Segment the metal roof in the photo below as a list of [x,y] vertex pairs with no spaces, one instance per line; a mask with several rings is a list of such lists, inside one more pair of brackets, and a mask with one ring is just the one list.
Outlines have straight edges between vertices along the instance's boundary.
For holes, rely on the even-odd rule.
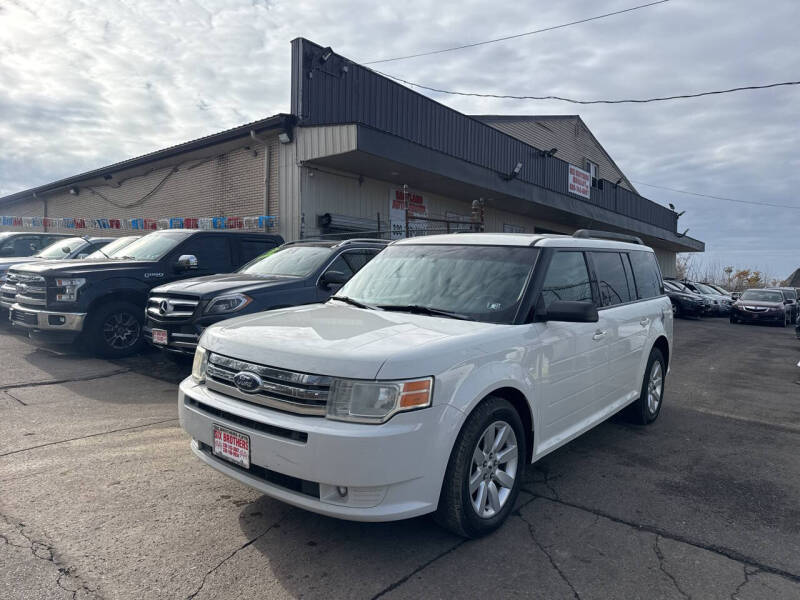
[[8,203],[73,185],[88,180],[106,176],[122,171],[189,152],[202,149],[243,137],[248,136],[251,130],[257,133],[267,130],[286,130],[293,126],[295,119],[292,115],[281,113],[267,118],[255,121],[216,133],[178,144],[146,154],[83,173],[25,190],[0,198],[0,204]]

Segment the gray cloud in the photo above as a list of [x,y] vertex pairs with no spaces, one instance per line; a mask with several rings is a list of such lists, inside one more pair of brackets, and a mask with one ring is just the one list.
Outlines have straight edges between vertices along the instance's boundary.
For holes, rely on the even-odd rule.
[[[204,135],[289,109],[289,40],[300,35],[329,46],[355,60],[367,60],[451,46],[561,23],[631,6],[631,1],[594,2],[489,4],[479,0],[388,3],[358,0],[252,2],[245,0],[98,2],[71,0],[48,3],[0,1],[0,195]],[[642,97],[796,79],[800,71],[800,39],[796,34],[800,8],[795,0],[769,2],[673,0],[663,5],[596,22],[463,51],[375,66],[380,70],[445,89],[530,94],[550,93],[581,98]],[[723,196],[800,206],[796,191],[800,186],[799,89],[789,88],[642,106],[580,106],[551,102],[522,102],[428,95],[466,113],[580,114],[631,180]],[[642,194],[687,211],[679,223],[709,246],[705,261],[759,267],[783,277],[800,264],[800,211],[750,206],[682,195],[639,185]]]

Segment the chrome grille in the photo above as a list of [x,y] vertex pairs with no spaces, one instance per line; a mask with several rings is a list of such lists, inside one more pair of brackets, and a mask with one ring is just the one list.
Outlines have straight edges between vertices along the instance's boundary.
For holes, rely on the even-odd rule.
[[766,307],[754,306],[749,306],[745,305],[744,308],[746,311],[753,312],[757,312],[759,313],[768,311]]
[[[284,370],[239,360],[214,353],[210,353],[206,372],[207,386],[211,389],[242,400],[281,410],[300,414],[321,416],[325,414],[330,386],[332,382],[331,377]],[[238,389],[234,383],[234,377],[241,372],[257,374],[261,381],[260,386],[251,392],[244,392]]]
[[[46,305],[47,292],[45,279],[41,276],[10,272],[7,277],[7,285],[13,285],[15,292],[13,300],[23,306],[40,307]],[[2,291],[4,300],[10,299],[11,290],[4,286]]]
[[192,317],[199,303],[199,299],[195,298],[187,298],[159,295],[148,298],[146,311],[149,316],[160,321],[169,321],[182,319],[186,319]]

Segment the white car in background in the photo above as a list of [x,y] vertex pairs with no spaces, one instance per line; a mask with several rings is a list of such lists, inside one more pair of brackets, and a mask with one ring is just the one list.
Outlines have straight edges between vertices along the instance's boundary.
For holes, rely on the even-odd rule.
[[329,516],[366,521],[397,520],[435,512],[438,522],[462,536],[476,537],[497,529],[512,511],[526,467],[626,407],[639,424],[653,423],[661,410],[672,345],[673,316],[653,251],[636,238],[583,230],[572,237],[516,234],[464,234],[409,238],[389,245],[326,303],[289,308],[231,319],[208,328],[200,339],[191,376],[180,384],[179,411],[182,427],[192,436],[191,449],[208,465],[277,499]]

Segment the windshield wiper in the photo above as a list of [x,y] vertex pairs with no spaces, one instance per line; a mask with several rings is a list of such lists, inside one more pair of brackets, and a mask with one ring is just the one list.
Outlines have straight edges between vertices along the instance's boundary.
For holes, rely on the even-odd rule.
[[346,296],[332,296],[331,299],[334,300],[338,300],[354,306],[360,308],[364,309],[375,310],[376,307],[368,304],[366,304]]
[[421,305],[378,305],[377,308],[388,311],[405,312],[435,316],[439,316],[456,319],[475,321],[472,317],[463,314]]

